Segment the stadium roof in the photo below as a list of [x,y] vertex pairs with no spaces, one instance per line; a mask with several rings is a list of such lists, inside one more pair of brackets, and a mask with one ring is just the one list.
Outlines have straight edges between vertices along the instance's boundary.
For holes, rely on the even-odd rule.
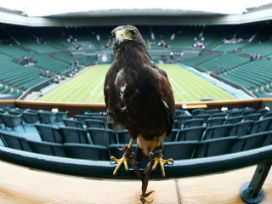
[[158,13],[166,10],[184,15],[207,14],[241,14],[246,12],[250,9],[257,8],[272,2],[271,0],[233,0],[221,1],[207,0],[203,1],[199,0],[167,0],[155,1],[137,0],[137,2],[130,2],[126,0],[118,0],[110,1],[100,0],[96,1],[82,0],[71,1],[63,0],[13,0],[0,0],[0,7],[12,10],[18,11],[28,16],[42,17],[49,16],[89,16],[97,15],[101,12],[111,14],[116,14],[120,15],[119,11],[127,11],[135,13],[146,11]]
[[[207,0],[203,1],[199,0],[148,0],[139,0],[135,1],[121,0],[99,0],[97,1],[83,0],[70,1],[64,0],[0,0],[0,22],[13,24],[33,26],[67,26],[93,24],[104,25],[109,24],[121,24],[117,22],[115,23],[113,17],[117,17],[116,21],[121,17],[142,17],[146,19],[147,16],[160,17],[185,17],[185,21],[178,19],[171,24],[183,24],[187,22],[189,24],[230,24],[244,23],[272,19],[271,11],[272,5],[272,0],[227,0],[221,1]],[[133,24],[140,24],[145,21],[137,19]],[[204,20],[195,19],[190,17],[198,17],[205,16]],[[105,18],[99,24],[99,19],[91,19],[94,18]],[[127,24],[134,19],[127,18]],[[165,24],[173,19],[166,19]],[[152,23],[150,18],[147,24]],[[192,23],[186,21],[192,19]],[[105,20],[106,16],[111,18]],[[254,16],[250,16],[253,12]],[[216,19],[213,17],[221,17]],[[205,18],[212,17],[213,19]]]

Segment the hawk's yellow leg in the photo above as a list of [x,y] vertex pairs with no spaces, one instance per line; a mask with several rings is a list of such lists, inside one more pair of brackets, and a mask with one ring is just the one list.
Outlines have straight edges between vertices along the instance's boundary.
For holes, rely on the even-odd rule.
[[[121,168],[121,167],[123,163],[125,168],[128,172],[128,162],[130,158],[129,159],[129,155],[126,154],[127,150],[128,149],[126,149],[124,154],[123,154],[122,158],[118,159],[116,157],[112,156],[111,157],[110,159],[116,162],[117,164],[117,165],[113,173],[114,176],[117,175],[118,170]],[[133,138],[132,140],[131,138],[129,144],[127,147],[129,149],[131,149],[134,142]]]
[[162,175],[162,177],[165,177],[165,174],[164,165],[169,163],[169,162],[173,163],[173,159],[171,158],[170,158],[166,160],[165,160],[161,157],[155,157],[154,159],[154,163],[152,167],[152,171],[153,170],[158,166],[156,165],[160,164],[161,171]]

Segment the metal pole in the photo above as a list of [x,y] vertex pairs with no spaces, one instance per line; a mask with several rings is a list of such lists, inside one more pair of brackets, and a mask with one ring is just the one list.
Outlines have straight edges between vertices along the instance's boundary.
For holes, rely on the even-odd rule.
[[262,190],[262,186],[269,172],[272,162],[272,160],[267,160],[269,161],[264,161],[258,164],[252,179],[250,182],[247,182],[241,186],[240,195],[243,201],[249,204],[253,204],[258,203],[262,201],[264,197],[264,191]]

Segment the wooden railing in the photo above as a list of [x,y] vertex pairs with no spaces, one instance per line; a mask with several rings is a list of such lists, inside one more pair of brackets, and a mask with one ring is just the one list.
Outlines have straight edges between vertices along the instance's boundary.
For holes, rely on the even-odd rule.
[[[69,111],[69,115],[72,116],[76,114],[80,114],[86,111],[105,111],[105,103],[83,103],[61,102],[47,102],[31,101],[9,100],[4,100],[0,102],[0,107],[9,105],[10,106],[17,107],[25,109],[28,108],[36,110],[40,109],[49,110],[56,108],[60,111]],[[209,101],[187,102],[180,102],[176,103],[176,108],[186,109],[189,110],[198,108],[211,109],[226,107],[227,109],[238,108],[251,107],[255,109],[259,109],[265,105],[272,106],[272,99],[251,99],[249,100],[235,100],[213,101]]]
[[[83,103],[61,102],[48,102],[32,101],[10,100],[0,100],[0,106],[10,106],[17,107],[25,109],[27,108],[36,110],[40,109],[49,110],[56,108],[60,111],[69,111],[69,115],[72,116],[76,114],[80,114],[86,111],[95,111],[93,112],[101,111],[105,111],[105,103]],[[272,98],[268,98],[264,99],[260,99],[240,100],[232,100],[212,101],[208,101],[186,102],[176,102],[176,108],[178,108],[190,110],[198,108],[211,109],[226,107],[227,109],[238,108],[251,107],[255,109],[258,109],[265,106],[272,106]]]

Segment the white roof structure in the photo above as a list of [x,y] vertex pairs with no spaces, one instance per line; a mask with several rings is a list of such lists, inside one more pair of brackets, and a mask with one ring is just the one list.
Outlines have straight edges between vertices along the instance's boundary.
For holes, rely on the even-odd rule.
[[[226,1],[213,0],[159,0],[96,0],[98,1],[84,0],[69,1],[65,0],[0,0],[0,22],[5,23],[32,26],[62,26],[85,25],[96,25],[119,24],[118,21],[126,22],[128,23],[133,20],[137,20],[131,23],[143,24],[158,23],[157,17],[163,18],[161,24],[186,24],[194,24],[198,25],[209,24],[234,24],[268,20],[272,19],[272,0],[224,0]],[[203,15],[206,18],[198,18]],[[145,18],[151,16],[150,20]],[[139,17],[143,17],[141,21]],[[179,17],[176,19],[172,18]]]

